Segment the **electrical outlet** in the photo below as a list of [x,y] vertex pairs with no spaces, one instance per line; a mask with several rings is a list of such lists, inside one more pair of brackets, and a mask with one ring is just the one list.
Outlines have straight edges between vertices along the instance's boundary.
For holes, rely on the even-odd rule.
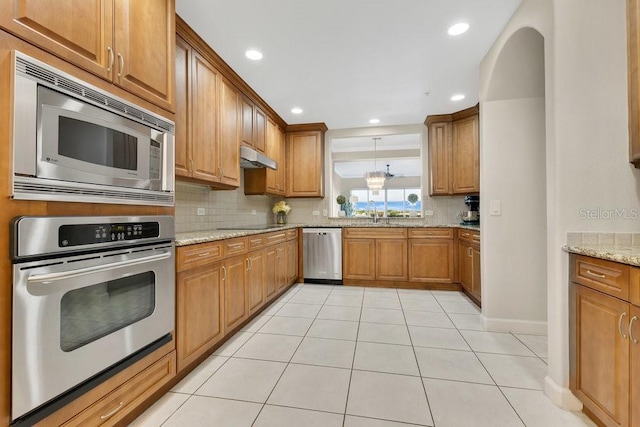
[[313,216],[319,216],[320,212],[316,210],[315,209],[312,213]]
[[202,216],[205,215],[205,208],[197,208],[197,214],[198,216]]
[[251,211],[251,214],[255,216],[257,213],[257,212],[255,209]]
[[328,216],[328,211],[327,209],[323,209],[323,216],[326,217]]
[[426,210],[425,212],[424,210],[424,215],[427,216],[432,216],[434,215],[434,211],[430,210]]

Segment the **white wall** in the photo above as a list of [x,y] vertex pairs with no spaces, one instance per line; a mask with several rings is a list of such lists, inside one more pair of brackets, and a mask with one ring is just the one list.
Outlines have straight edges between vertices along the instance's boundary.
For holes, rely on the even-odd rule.
[[[549,366],[545,392],[557,404],[566,408],[580,408],[579,404],[568,391],[569,373],[568,346],[568,255],[560,250],[565,243],[567,231],[588,231],[629,232],[638,230],[638,222],[621,217],[589,220],[583,218],[580,208],[608,209],[637,207],[639,202],[639,173],[628,162],[625,0],[525,0],[481,63],[480,84],[481,110],[487,98],[493,71],[499,54],[512,34],[523,27],[534,27],[545,37],[546,150],[547,202],[547,267]],[[519,241],[521,250],[526,250],[526,244],[516,234],[512,238],[513,246]],[[491,172],[481,163],[481,178]],[[481,140],[482,149],[486,150],[491,141]],[[483,192],[492,190],[483,183]],[[483,204],[482,213],[486,213],[487,205]]]

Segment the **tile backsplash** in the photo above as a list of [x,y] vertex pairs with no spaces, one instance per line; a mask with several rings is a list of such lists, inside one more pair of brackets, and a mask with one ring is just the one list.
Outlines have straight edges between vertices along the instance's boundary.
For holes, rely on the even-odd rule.
[[599,244],[604,245],[635,246],[640,246],[640,233],[608,233],[586,232],[583,233],[579,232],[569,232],[567,235],[567,246]]
[[[177,181],[176,186],[176,233],[210,230],[225,227],[234,227],[263,225],[275,222],[275,216],[271,210],[273,206],[282,197],[260,196],[245,196],[243,189],[244,185],[242,181],[239,189],[233,190],[212,190],[207,186]],[[286,221],[291,224],[323,225],[331,223],[335,224],[335,220],[323,215],[324,209],[331,216],[335,201],[327,197],[323,199],[285,199],[292,208]],[[427,224],[446,224],[459,223],[458,213],[466,209],[463,196],[452,196],[430,197],[424,194],[424,211],[433,211],[433,216],[427,216],[423,219],[411,219],[412,222],[421,221]],[[199,207],[204,209],[205,215],[197,215]],[[316,210],[319,215],[312,215]]]

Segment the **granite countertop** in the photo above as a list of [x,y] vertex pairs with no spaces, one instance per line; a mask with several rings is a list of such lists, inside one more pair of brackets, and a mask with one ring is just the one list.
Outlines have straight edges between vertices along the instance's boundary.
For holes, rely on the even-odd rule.
[[613,261],[634,266],[640,266],[640,246],[622,245],[592,244],[578,244],[576,245],[567,245],[563,247],[563,250],[570,253],[588,256],[601,259]]
[[351,224],[325,224],[317,225],[295,224],[290,224],[263,229],[253,229],[219,230],[220,229],[191,232],[176,233],[175,244],[178,247],[227,239],[277,231],[285,229],[302,228],[337,228],[358,227],[401,228],[427,228],[434,227],[461,228],[480,231],[479,225],[445,224],[407,224],[363,223],[361,224],[356,222]]

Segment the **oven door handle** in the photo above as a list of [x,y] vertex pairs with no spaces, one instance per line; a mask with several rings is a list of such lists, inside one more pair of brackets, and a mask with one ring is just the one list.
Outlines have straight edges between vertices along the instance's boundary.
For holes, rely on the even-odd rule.
[[165,253],[143,257],[138,259],[121,261],[104,265],[100,265],[67,271],[29,276],[26,280],[30,283],[44,283],[74,278],[98,272],[108,271],[127,266],[131,266],[164,259],[171,257],[172,253],[170,252],[165,252]]

